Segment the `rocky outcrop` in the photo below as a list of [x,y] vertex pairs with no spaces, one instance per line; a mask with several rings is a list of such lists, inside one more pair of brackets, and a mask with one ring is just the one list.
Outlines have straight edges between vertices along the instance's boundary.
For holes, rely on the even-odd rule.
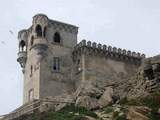
[[130,120],[149,120],[149,118],[145,115],[150,114],[148,113],[152,110],[147,107],[137,107],[133,106],[135,107],[130,107],[128,110],[127,119]]
[[84,81],[82,82],[81,82],[79,87],[77,89],[75,93],[75,95],[76,97],[81,96],[86,96],[84,95],[96,98],[98,98],[103,94],[104,90],[103,86],[97,85],[96,86],[96,81]]
[[113,90],[112,86],[104,87],[99,87],[94,85],[94,82],[87,82],[86,80],[85,84],[81,85],[77,90],[75,93],[76,99],[76,105],[82,106],[87,108],[90,109],[95,109],[104,107],[108,105],[111,105],[113,102]]
[[113,102],[113,88],[111,87],[107,87],[104,92],[103,94],[98,101],[100,108],[102,108],[106,106],[111,105]]
[[80,106],[84,107],[88,109],[97,109],[99,107],[98,102],[99,101],[95,98],[93,98],[89,96],[81,96],[77,98],[76,102],[76,106]]
[[160,55],[159,55],[145,59],[144,60],[138,71],[136,76],[132,79],[129,81],[132,81],[131,88],[129,91],[127,96],[130,98],[143,97],[145,97],[151,93],[157,90],[160,86]]

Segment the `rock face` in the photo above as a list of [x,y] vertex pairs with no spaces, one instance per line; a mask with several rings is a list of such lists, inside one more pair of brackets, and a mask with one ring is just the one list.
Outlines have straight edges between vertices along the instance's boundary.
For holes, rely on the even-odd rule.
[[95,109],[99,107],[97,99],[89,97],[90,96],[81,96],[77,98],[76,103],[77,106],[81,106],[86,108],[89,109]]
[[97,86],[94,86],[94,82],[86,82],[86,84],[85,84],[80,87],[79,88],[75,93],[76,99],[76,105],[82,106],[87,108],[90,109],[96,109],[101,107],[101,108],[111,104],[113,103],[113,88],[110,86],[105,88],[101,88]]
[[81,83],[80,87],[76,90],[75,95],[76,96],[82,96],[86,95],[91,97],[98,98],[103,94],[104,90],[104,88],[99,86],[97,86],[95,85],[95,81],[89,82],[91,81],[86,81],[83,83]]
[[77,89],[75,93],[76,99],[76,105],[78,106],[82,106],[87,108],[88,109],[97,109],[99,106],[98,102],[98,98],[103,94],[103,90],[98,87],[94,86],[94,83],[92,82],[85,82],[85,84],[81,84],[81,86]]
[[158,89],[160,86],[160,55],[157,55],[159,56],[155,56],[150,58],[145,59],[140,67],[138,72],[136,76],[132,79],[131,78],[132,83],[131,86],[132,86],[130,90],[129,91],[128,97],[134,98],[137,97],[144,97]]
[[145,115],[148,114],[151,110],[149,108],[145,107],[130,107],[128,110],[127,119],[130,120],[149,120],[149,118]]
[[103,94],[98,101],[99,105],[101,108],[111,104],[113,103],[113,98],[112,100],[113,96],[113,88],[111,87],[107,87],[104,92]]

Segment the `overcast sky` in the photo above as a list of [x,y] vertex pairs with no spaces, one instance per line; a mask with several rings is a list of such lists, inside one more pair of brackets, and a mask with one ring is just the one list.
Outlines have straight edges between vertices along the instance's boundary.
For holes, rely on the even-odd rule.
[[137,51],[145,53],[148,56],[152,56],[160,53],[160,0],[78,0],[14,0],[0,0],[0,12],[1,16],[0,21],[0,64],[1,68],[0,73],[1,80],[0,89],[0,115],[5,114],[11,111],[22,104],[23,86],[23,77],[20,66],[16,61],[17,57],[18,42],[17,37],[17,32],[22,29],[27,28],[31,25],[32,17],[37,13],[42,13],[46,14],[49,18],[69,23],[80,27],[79,30],[78,41],[84,39],[98,42],[105,44],[128,49],[129,50]]

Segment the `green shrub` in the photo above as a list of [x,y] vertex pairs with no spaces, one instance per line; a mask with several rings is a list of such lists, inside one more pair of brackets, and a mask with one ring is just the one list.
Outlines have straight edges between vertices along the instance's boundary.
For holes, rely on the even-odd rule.
[[119,116],[114,120],[127,120],[125,113],[124,115],[120,116]]
[[120,115],[119,116],[119,112],[115,111],[117,112],[114,112],[112,118],[113,116],[113,120],[128,120],[126,118],[126,114]]
[[152,111],[146,116],[150,119],[148,120],[159,120],[160,119],[160,115],[158,114],[156,113],[158,112]]
[[115,119],[118,117],[119,113],[120,112],[115,111],[117,112],[114,112],[112,116],[114,120]]
[[138,100],[132,99],[128,100],[127,97],[122,98],[119,102],[120,105],[134,105],[132,106],[140,105],[140,101]]
[[31,117],[32,119],[30,120],[38,120],[38,115],[34,113],[34,114],[31,115]]
[[104,108],[105,113],[109,113],[113,112],[113,108],[111,107],[106,107],[108,108]]
[[46,118],[45,116],[45,120],[81,120],[86,116],[90,116],[96,118],[97,118],[97,116],[94,112],[90,111],[83,107],[77,107],[73,105],[69,105],[71,106],[67,106],[59,111],[55,112],[51,112],[51,111],[47,113]]
[[141,99],[141,104],[150,108],[154,111],[155,111],[159,110],[157,109],[160,108],[160,100],[155,96],[148,96],[148,97]]
[[120,105],[124,105],[129,102],[128,101],[127,97],[123,97],[125,98],[120,99],[119,103]]

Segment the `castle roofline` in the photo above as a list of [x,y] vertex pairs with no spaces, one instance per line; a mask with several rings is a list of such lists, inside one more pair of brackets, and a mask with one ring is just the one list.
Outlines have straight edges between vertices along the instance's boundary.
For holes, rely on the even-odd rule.
[[78,28],[80,28],[75,25],[70,24],[56,20],[49,19],[48,16],[42,13],[39,13],[33,16],[33,18],[34,18],[38,16],[43,16],[47,18],[48,18],[51,23],[57,23],[65,25],[72,27]]
[[18,34],[18,39],[20,39],[22,37],[27,37],[28,29],[23,29],[19,31]]
[[46,15],[42,13],[39,13],[33,16],[33,18],[34,18],[38,16],[43,16],[48,18],[47,15]]
[[98,44],[95,42],[88,41],[84,40],[83,40],[77,44],[74,48],[73,53],[73,55],[77,56],[79,54],[87,54],[92,55],[90,54],[97,55],[108,56],[108,57],[116,59],[123,61],[133,61],[140,63],[142,59],[146,58],[145,57],[145,54],[141,54],[141,53],[128,50],[114,47],[108,45],[108,46],[106,45]]
[[59,21],[50,19],[48,20],[52,23],[57,23],[65,25],[71,27],[80,28],[76,26],[71,24],[66,23]]

